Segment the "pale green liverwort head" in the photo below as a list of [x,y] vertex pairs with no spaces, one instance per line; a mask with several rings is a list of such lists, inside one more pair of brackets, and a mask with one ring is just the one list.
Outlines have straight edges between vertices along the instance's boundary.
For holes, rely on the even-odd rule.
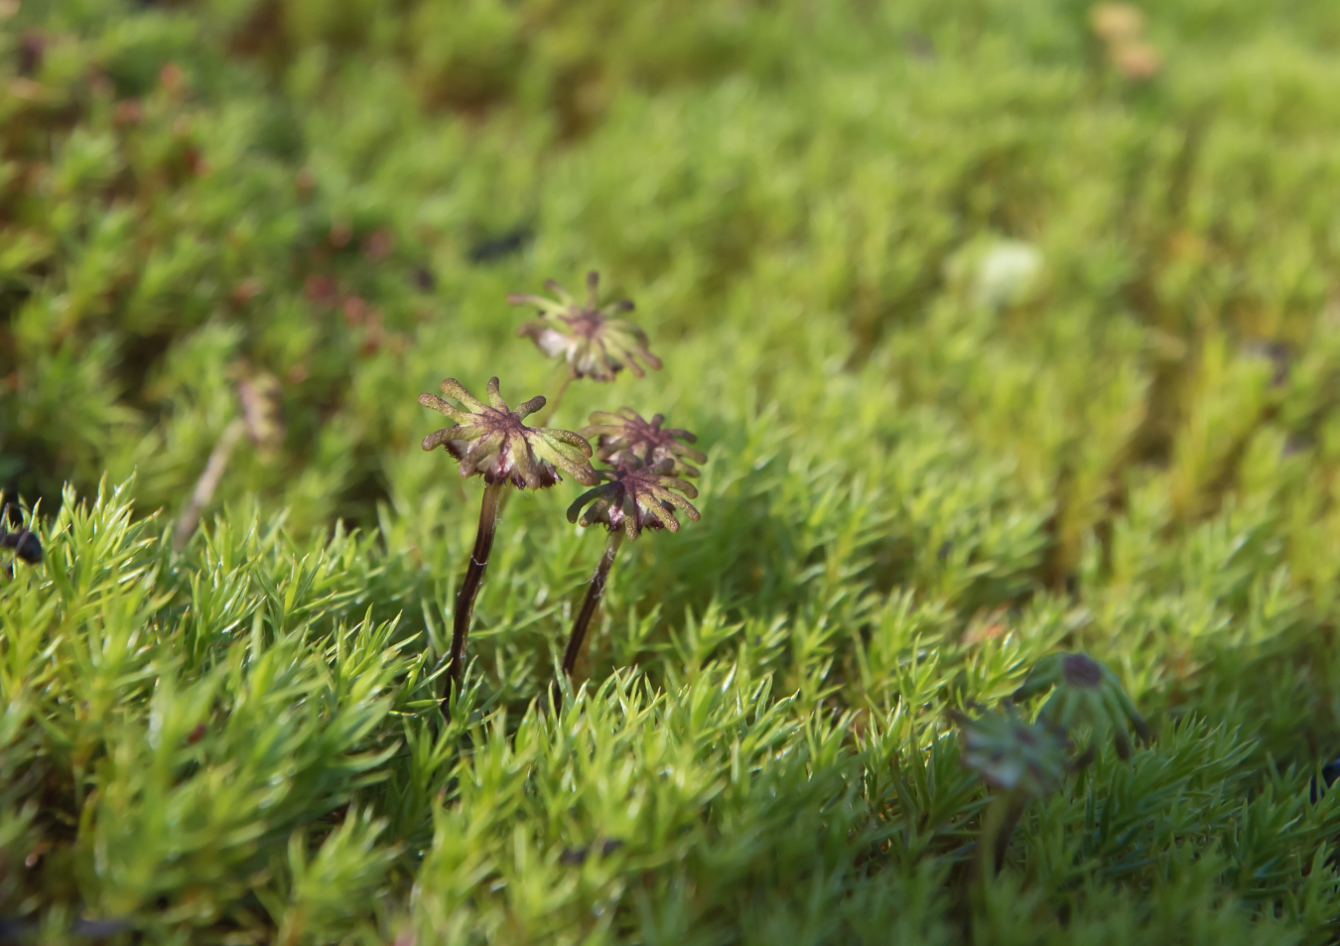
[[438,396],[426,393],[419,396],[419,403],[457,421],[456,425],[436,431],[423,439],[422,446],[425,451],[441,445],[459,461],[462,476],[482,475],[489,485],[509,480],[519,488],[548,488],[560,480],[559,470],[566,472],[583,485],[593,485],[601,481],[589,461],[593,451],[586,439],[571,431],[525,426],[523,418],[542,408],[546,402],[544,396],[537,396],[511,410],[500,395],[498,377],[493,377],[487,384],[488,405],[477,400],[454,378],[445,379],[441,385],[442,392],[465,406],[461,408]]
[[1096,742],[1112,736],[1119,756],[1125,760],[1130,754],[1129,732],[1133,732],[1142,739],[1149,739],[1149,729],[1114,673],[1105,665],[1081,653],[1059,653],[1048,656],[1037,664],[1013,696],[1014,701],[1022,701],[1052,688],[1052,693],[1039,712],[1039,719],[1068,732],[1079,726],[1091,727]]
[[568,520],[586,527],[601,522],[612,532],[622,528],[629,539],[636,539],[644,529],[678,531],[681,526],[675,514],[677,509],[693,522],[701,519],[698,510],[683,497],[694,498],[698,492],[689,482],[672,476],[673,462],[663,459],[653,467],[634,462],[598,472],[606,482],[581,495],[567,510]]
[[991,785],[1006,791],[1017,791],[1030,796],[1042,796],[1052,791],[1060,784],[1070,767],[1066,739],[1047,725],[1026,723],[1012,709],[1007,713],[988,712],[977,718],[954,714],[961,727],[962,762]]
[[531,305],[539,309],[539,317],[524,324],[517,331],[518,336],[532,338],[538,348],[548,356],[562,358],[568,363],[574,377],[589,377],[599,381],[612,381],[618,372],[626,368],[639,378],[645,375],[643,364],[658,371],[662,366],[661,360],[649,351],[647,335],[639,326],[614,316],[634,309],[632,301],[621,300],[599,308],[597,302],[598,274],[592,270],[587,276],[587,298],[585,304],[578,303],[562,286],[550,279],[544,286],[558,298],[553,299],[531,294],[511,294],[507,301],[514,305]]
[[590,425],[582,430],[582,434],[595,442],[596,455],[605,462],[616,465],[634,462],[651,465],[670,460],[677,475],[694,477],[700,475],[700,470],[684,461],[690,459],[701,464],[707,460],[706,455],[689,444],[697,443],[697,437],[686,429],[662,427],[665,417],[658,413],[648,421],[631,408],[625,407],[615,412],[595,412],[590,415]]

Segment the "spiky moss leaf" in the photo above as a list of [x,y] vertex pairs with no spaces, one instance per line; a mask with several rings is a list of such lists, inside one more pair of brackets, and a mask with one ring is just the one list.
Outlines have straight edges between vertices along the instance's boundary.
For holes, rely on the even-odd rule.
[[[719,607],[686,621],[672,648],[644,651],[642,671],[620,671],[582,687],[562,717],[526,703],[547,685],[542,674],[510,676],[528,626],[558,646],[562,616],[510,618],[470,674],[460,721],[436,737],[420,634],[366,617],[366,590],[412,614],[432,614],[437,578],[404,569],[403,558],[359,537],[298,544],[277,528],[219,526],[196,539],[184,561],[171,559],[154,520],[137,520],[110,488],[91,506],[69,501],[43,534],[51,558],[0,586],[6,636],[4,737],[63,780],[31,779],[31,768],[4,770],[8,857],[42,851],[25,883],[151,930],[280,929],[298,938],[414,930],[422,937],[550,938],[688,929],[734,938],[787,921],[827,938],[855,935],[892,909],[909,935],[952,941],[947,865],[969,857],[984,796],[939,713],[948,680],[969,680],[972,699],[1004,694],[1061,635],[1090,637],[1092,623],[1059,601],[1041,603],[975,642],[956,642],[954,613],[898,596],[849,607],[838,599],[770,624],[730,621]],[[1254,762],[1261,749],[1239,730],[1189,721],[1164,728],[1126,764],[1104,753],[1075,794],[1059,793],[1031,814],[1008,860],[1052,879],[1029,890],[1037,911],[1072,903],[1109,904],[1116,891],[1153,886],[1157,895],[1123,907],[1135,929],[1161,928],[1157,905],[1188,879],[1175,852],[1191,842],[1209,853],[1200,880],[1201,909],[1251,917],[1254,903],[1280,904],[1290,924],[1316,924],[1337,895],[1321,856],[1340,822],[1338,797],[1308,803],[1306,770],[1264,776]],[[545,572],[521,559],[501,597],[531,600]],[[897,697],[846,678],[842,669],[860,664],[896,673]],[[985,903],[973,923],[1000,931],[1017,922]],[[876,620],[869,643],[821,628]],[[779,672],[802,681],[795,696],[775,687]],[[860,712],[820,710],[819,695]],[[1220,714],[1236,715],[1222,697],[1205,696]]]

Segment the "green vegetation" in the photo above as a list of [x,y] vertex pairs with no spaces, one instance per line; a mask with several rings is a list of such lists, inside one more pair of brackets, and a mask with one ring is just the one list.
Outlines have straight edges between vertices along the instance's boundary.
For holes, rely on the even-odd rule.
[[[1337,938],[1340,791],[1313,796],[1314,776],[1340,749],[1340,214],[1340,7],[1327,0],[1166,0],[1138,15],[1080,0],[775,0],[582,0],[0,0],[0,490],[21,500],[46,553],[35,565],[0,547],[0,937],[189,943],[1323,943]],[[622,547],[560,711],[543,708],[601,548],[564,516],[581,485],[509,492],[450,722],[439,711],[456,600],[475,535],[480,487],[419,444],[435,425],[414,397],[452,376],[473,392],[497,374],[509,396],[558,395],[590,352],[545,347],[564,327],[507,304],[552,278],[571,287],[596,269],[611,299],[631,298],[661,370],[573,380],[545,424],[579,431],[593,412],[662,413],[699,436],[698,523]],[[1052,690],[1064,652],[1083,652],[1107,667],[1096,690]],[[1048,719],[1078,725],[1071,749],[1045,743]],[[620,344],[654,368],[631,328]],[[1034,767],[1022,782],[997,748]]]

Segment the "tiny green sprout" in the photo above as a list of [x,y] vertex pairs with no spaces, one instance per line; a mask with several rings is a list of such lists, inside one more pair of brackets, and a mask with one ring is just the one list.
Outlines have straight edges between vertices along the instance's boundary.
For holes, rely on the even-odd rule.
[[627,406],[615,412],[595,412],[590,415],[591,424],[582,430],[582,434],[594,443],[597,457],[606,463],[617,464],[635,461],[642,464],[653,465],[667,459],[673,462],[676,474],[693,477],[700,475],[700,470],[686,462],[686,458],[702,464],[707,458],[705,454],[689,445],[697,442],[696,436],[687,430],[675,428],[663,428],[664,415],[656,414],[649,422]]
[[519,489],[550,488],[560,480],[560,469],[587,486],[601,481],[589,462],[593,449],[583,437],[570,431],[529,427],[522,421],[546,404],[543,395],[531,399],[511,410],[500,394],[498,377],[493,377],[487,385],[488,405],[476,399],[455,379],[445,379],[440,386],[444,394],[465,406],[461,408],[433,394],[421,394],[418,402],[456,421],[455,425],[427,435],[421,445],[426,452],[442,445],[459,462],[462,477],[481,475],[486,483],[475,544],[457,599],[449,657],[447,688],[441,706],[448,719],[451,694],[460,685],[466,642],[474,601],[483,579],[496,530],[501,493],[509,482]]
[[[1081,653],[1058,653],[1046,657],[1036,665],[1011,698],[1016,702],[1026,700],[1050,688],[1055,688],[1038,714],[1039,719],[1068,733],[1076,725],[1090,725],[1096,743],[1112,735],[1119,758],[1128,760],[1131,751],[1128,731],[1132,731],[1142,740],[1149,741],[1150,731],[1116,676],[1107,666]],[[1092,745],[1082,758],[1091,757],[1094,751]]]
[[560,357],[566,361],[572,378],[590,377],[598,381],[613,381],[619,371],[626,368],[639,378],[645,375],[643,365],[659,370],[663,363],[649,351],[646,333],[635,324],[614,316],[634,309],[632,301],[624,300],[597,307],[598,272],[592,271],[587,275],[587,298],[584,305],[579,303],[554,280],[546,281],[545,288],[556,296],[556,300],[533,294],[512,294],[507,297],[511,305],[530,305],[539,309],[539,317],[524,324],[517,331],[518,337],[530,337],[541,351],[549,357]]
[[974,719],[955,711],[949,715],[960,727],[963,764],[978,774],[995,792],[984,816],[978,848],[978,870],[983,877],[990,877],[1000,870],[1009,840],[1028,800],[1052,793],[1075,767],[1068,754],[1069,744],[1064,734],[1045,724],[1028,722],[1018,716],[1012,706],[1004,713],[986,712]]
[[[679,531],[678,511],[692,521],[700,520],[700,513],[688,500],[697,497],[697,490],[688,482],[672,475],[675,465],[673,459],[663,458],[648,466],[635,457],[626,457],[618,465],[598,472],[605,482],[581,495],[570,507],[567,514],[569,521],[585,527],[601,524],[607,528],[609,535],[605,551],[589,584],[582,607],[574,623],[562,662],[562,673],[572,677],[589,624],[601,599],[609,573],[623,538],[637,539],[645,529]],[[558,687],[556,682],[554,700],[558,702]]]

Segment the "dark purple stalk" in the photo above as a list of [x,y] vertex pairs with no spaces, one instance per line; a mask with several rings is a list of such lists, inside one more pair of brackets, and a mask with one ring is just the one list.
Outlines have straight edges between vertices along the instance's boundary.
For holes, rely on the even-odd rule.
[[[609,573],[623,538],[622,530],[611,531],[604,553],[589,584],[582,607],[574,623],[562,662],[562,672],[570,678],[573,673],[582,648],[588,627],[603,596]],[[555,685],[555,699],[557,704],[559,688]]]
[[459,689],[464,667],[465,648],[475,599],[484,576],[496,531],[500,497],[506,481],[486,485],[482,500],[478,530],[469,565],[459,590],[453,617],[453,633],[450,648],[446,689],[440,705],[444,716],[450,721],[450,702],[454,691]]

